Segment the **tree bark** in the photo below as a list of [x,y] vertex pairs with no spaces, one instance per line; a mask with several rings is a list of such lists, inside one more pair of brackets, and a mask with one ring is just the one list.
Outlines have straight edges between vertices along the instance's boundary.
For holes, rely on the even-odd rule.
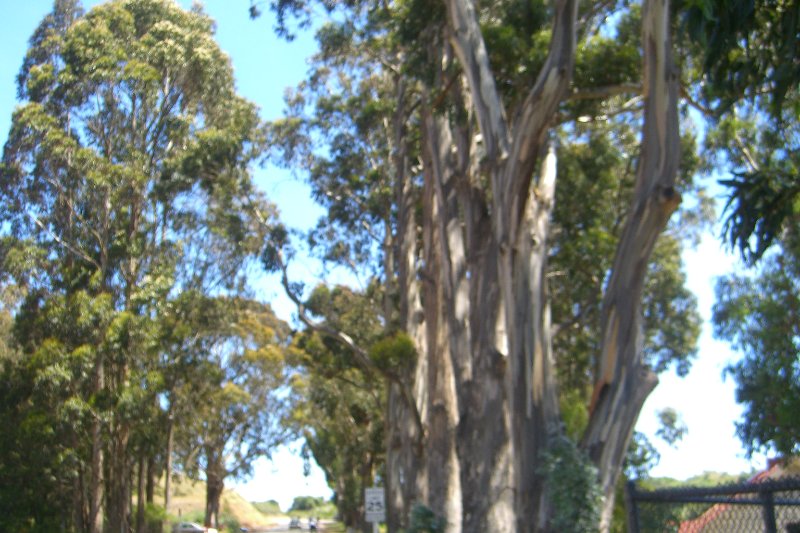
[[[397,109],[393,116],[393,160],[395,172],[394,189],[395,202],[398,207],[396,232],[391,245],[397,249],[397,278],[395,282],[398,310],[398,323],[414,342],[417,349],[417,359],[411,370],[396,383],[390,383],[387,394],[386,465],[386,483],[387,525],[390,532],[406,529],[415,498],[427,499],[427,486],[422,480],[427,477],[420,474],[424,435],[424,428],[427,424],[424,389],[424,378],[427,374],[427,353],[424,342],[425,333],[422,323],[424,317],[417,268],[419,250],[417,225],[415,215],[417,198],[409,169],[407,142],[405,82],[399,75],[395,80],[397,95]],[[411,394],[407,395],[402,387],[408,383]]]
[[[102,532],[103,517],[101,513],[101,508],[103,500],[103,478],[104,469],[102,436],[99,415],[96,413],[91,423],[91,459],[89,493],[89,514],[87,522],[89,533],[98,533]],[[93,392],[99,394],[104,385],[104,370],[103,353],[97,355],[94,371],[93,384]]]
[[550,510],[540,466],[542,454],[547,451],[555,438],[561,435],[561,422],[551,341],[549,308],[546,281],[547,242],[551,209],[555,198],[556,162],[555,148],[551,145],[547,150],[534,192],[530,196],[515,250],[513,292],[516,297],[514,315],[513,334],[510,338],[510,375],[512,436],[514,474],[516,531],[522,532],[547,530]]
[[128,533],[130,526],[130,498],[131,470],[128,455],[128,449],[129,429],[126,423],[117,423],[112,431],[107,465],[106,502],[105,506],[107,527],[110,533]]
[[145,501],[146,479],[147,476],[146,469],[147,462],[144,455],[142,454],[139,459],[137,473],[138,478],[137,489],[137,502],[136,529],[137,533],[144,533],[146,528],[145,513]]
[[225,470],[221,465],[215,464],[210,454],[209,457],[209,464],[206,470],[206,500],[204,520],[204,526],[219,528],[219,512],[221,495],[224,489],[224,474],[220,473]]
[[658,237],[682,199],[674,187],[679,157],[679,143],[677,102],[678,94],[678,71],[672,60],[668,0],[646,0],[643,5],[642,20],[643,64],[645,105],[642,144],[632,208],[618,245],[611,277],[604,298],[601,324],[603,336],[596,372],[589,425],[581,442],[599,469],[601,488],[604,496],[601,529],[606,532],[610,526],[615,486],[635,423],[644,401],[657,383],[656,376],[643,360],[643,343],[641,297],[649,258]]
[[149,454],[147,458],[147,464],[146,468],[147,474],[145,495],[147,504],[154,504],[155,487],[158,474],[156,470],[156,459],[154,454]]
[[[460,409],[459,454],[463,470],[464,522],[465,531],[527,531],[547,529],[547,510],[543,484],[537,472],[537,462],[552,436],[558,433],[560,420],[551,358],[545,280],[547,230],[554,189],[555,155],[552,151],[536,186],[532,186],[536,161],[540,159],[552,117],[567,93],[574,63],[576,0],[556,2],[552,42],[547,60],[531,90],[509,125],[503,103],[497,90],[473,2],[461,0],[447,0],[452,45],[465,74],[471,104],[483,139],[482,171],[488,174],[491,193],[487,209],[492,233],[487,235],[474,219],[463,218],[467,234],[482,235],[483,251],[494,264],[476,259],[469,268],[475,324],[489,323],[492,329],[478,327],[472,334],[468,356],[471,367],[458,378]],[[477,182],[480,176],[469,176]]]
[[[448,293],[442,286],[450,281],[445,270],[447,257],[442,255],[442,248],[447,246],[446,237],[442,230],[444,224],[436,225],[447,215],[443,212],[435,181],[441,179],[442,168],[433,168],[441,154],[436,146],[426,155],[425,186],[423,204],[427,219],[423,225],[427,230],[424,237],[426,277],[439,278],[437,283],[429,284],[424,297],[426,313],[426,342],[430,356],[427,362],[427,435],[425,450],[426,469],[429,507],[447,521],[447,531],[461,531],[461,491],[459,465],[456,449],[456,430],[458,419],[454,369],[449,354],[460,341],[454,335],[450,335],[452,322],[448,323],[447,307]],[[430,135],[437,135],[432,117],[427,117],[425,131]]]
[[164,484],[164,510],[167,515],[170,511],[171,495],[172,458],[174,425],[172,410],[172,404],[171,402],[167,416],[167,441],[165,453],[165,468],[164,475],[165,479]]

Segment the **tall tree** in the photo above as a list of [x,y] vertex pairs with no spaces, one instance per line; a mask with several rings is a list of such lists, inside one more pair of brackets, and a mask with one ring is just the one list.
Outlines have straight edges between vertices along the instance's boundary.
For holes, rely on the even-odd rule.
[[77,466],[55,472],[73,489],[75,528],[87,531],[128,529],[134,465],[140,436],[156,434],[150,416],[157,415],[159,322],[170,296],[215,271],[216,292],[237,289],[249,252],[262,243],[258,226],[246,213],[253,194],[248,167],[258,150],[258,119],[255,107],[235,94],[231,62],[213,40],[213,22],[198,8],[188,13],[167,0],[119,0],[100,5],[83,16],[75,1],[59,0],[33,36],[18,79],[22,104],[15,112],[3,156],[0,217],[13,239],[15,282],[28,291],[17,317],[15,334],[34,380],[53,393],[41,407],[52,419]]
[[[693,334],[656,339],[666,349],[646,354],[642,297],[654,246],[681,197],[675,186],[681,151],[678,130],[678,71],[672,60],[669,7],[664,1],[644,2],[640,16],[623,17],[618,28],[621,47],[602,35],[617,6],[599,2],[579,9],[577,2],[481,2],[454,0],[438,3],[411,0],[391,3],[368,2],[326,3],[349,8],[343,22],[326,25],[320,31],[319,68],[290,100],[290,116],[271,128],[289,161],[303,164],[318,198],[330,209],[313,240],[326,242],[326,258],[356,262],[368,259],[387,291],[383,320],[389,330],[403,330],[416,348],[416,365],[386,378],[389,390],[386,479],[391,529],[405,524],[413,501],[423,502],[445,519],[449,531],[543,531],[585,520],[586,516],[558,515],[568,507],[595,505],[592,483],[599,483],[602,499],[601,528],[609,527],[615,485],[639,410],[657,381],[653,371],[693,341]],[[634,152],[626,151],[631,183],[607,241],[596,243],[611,250],[607,265],[594,273],[597,342],[592,355],[576,374],[578,384],[588,379],[582,436],[575,442],[564,435],[558,387],[558,366],[553,349],[554,334],[548,278],[548,260],[563,249],[554,239],[551,217],[559,180],[556,124],[579,145],[589,136],[580,124],[632,112],[642,137]],[[558,477],[542,464],[570,464],[588,484],[565,505]],[[359,353],[368,353],[347,332],[311,323]],[[305,7],[303,2],[274,2],[282,20]],[[285,269],[288,255],[268,249],[266,266]],[[654,320],[672,315],[667,299],[649,308]],[[693,305],[691,297],[678,290],[688,313]],[[597,189],[594,196],[615,195],[619,190]],[[631,27],[641,22],[641,38]]]
[[268,456],[275,447],[285,442],[288,435],[284,422],[288,414],[288,407],[282,387],[286,386],[284,358],[288,331],[287,325],[275,317],[269,306],[241,298],[206,298],[201,305],[209,323],[198,335],[207,338],[202,345],[207,352],[196,354],[198,363],[194,371],[204,379],[186,380],[181,400],[195,407],[181,406],[192,414],[181,422],[176,438],[182,453],[184,470],[193,475],[201,473],[206,483],[205,524],[219,528],[220,499],[227,479],[250,475],[253,462],[259,457]]
[[[365,528],[363,498],[364,488],[372,486],[383,471],[385,463],[385,382],[376,368],[366,366],[345,346],[328,336],[310,330],[298,335],[294,341],[293,359],[299,370],[291,381],[296,399],[291,419],[305,439],[307,449],[324,471],[329,484],[334,490],[338,514],[347,527],[361,529]],[[328,288],[320,285],[313,291],[306,303],[309,313],[323,320],[325,327],[354,333],[353,341],[362,346],[370,346],[369,361],[384,370],[396,369],[402,357],[396,348],[397,338],[381,338],[385,331],[381,323],[381,300],[379,286],[373,285],[367,292],[359,293],[345,287]],[[406,357],[406,363],[413,362],[413,358]],[[414,353],[409,341],[406,346]]]

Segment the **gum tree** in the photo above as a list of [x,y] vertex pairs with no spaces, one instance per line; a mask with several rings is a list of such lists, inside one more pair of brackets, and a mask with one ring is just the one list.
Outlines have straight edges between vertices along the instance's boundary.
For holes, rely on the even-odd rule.
[[248,167],[258,150],[258,119],[255,107],[235,94],[231,62],[213,40],[213,22],[198,9],[185,11],[172,2],[159,0],[117,0],[83,13],[76,1],[59,0],[35,32],[18,78],[21,104],[14,112],[10,134],[4,148],[0,197],[0,219],[9,236],[5,268],[28,293],[17,314],[15,336],[40,395],[48,390],[47,400],[29,414],[46,413],[59,440],[67,448],[56,455],[63,462],[53,475],[70,488],[73,527],[86,532],[128,530],[134,469],[138,468],[140,503],[145,480],[155,480],[158,443],[163,371],[175,355],[159,353],[162,321],[175,294],[189,288],[221,294],[239,290],[247,260],[261,245],[263,233],[247,212],[253,202],[263,203],[253,192]]
[[[328,213],[310,238],[323,245],[325,259],[370,268],[386,289],[383,314],[388,336],[400,331],[415,343],[413,362],[382,374],[388,385],[386,486],[391,528],[406,526],[413,502],[421,502],[446,521],[448,531],[539,531],[593,525],[609,528],[615,486],[638,413],[669,358],[690,355],[697,329],[692,298],[680,289],[660,302],[650,299],[645,326],[644,287],[659,284],[659,272],[647,278],[657,240],[681,200],[676,184],[681,156],[678,122],[678,71],[673,61],[668,3],[656,0],[620,13],[617,44],[602,32],[618,6],[602,3],[581,6],[570,0],[547,5],[536,2],[408,1],[386,3],[346,2],[344,21],[320,28],[320,52],[308,81],[289,97],[288,117],[272,125],[271,132],[287,163],[302,168]],[[625,180],[610,180],[574,205],[581,213],[614,194],[619,200],[609,212],[611,232],[596,231],[606,266],[590,273],[591,287],[584,300],[571,301],[570,273],[550,270],[550,261],[569,246],[551,218],[560,187],[569,187],[570,176],[558,171],[559,138],[600,155],[602,138],[613,139],[623,131],[629,140],[605,151]],[[286,290],[293,296],[307,325],[345,344],[365,368],[376,367],[352,333],[306,317],[302,299],[286,275],[290,249],[268,248],[263,257],[268,268],[283,269]],[[596,344],[582,347],[583,361],[575,366],[574,402],[559,392],[559,369],[570,369],[570,350],[554,351],[555,336],[570,336],[553,321],[554,303],[560,306],[560,325],[578,325],[596,333]],[[659,334],[659,316],[666,322],[676,315],[688,317],[686,337]],[[576,494],[558,484],[566,477],[554,465],[567,465],[585,489]],[[562,406],[579,404],[575,417],[578,436],[565,434]],[[306,3],[288,0],[274,5],[284,22],[290,13],[301,14]],[[565,300],[550,301],[556,275],[568,276],[561,287]],[[662,268],[676,257],[675,238],[664,244]],[[590,223],[575,229],[576,239],[597,228]],[[591,122],[610,123],[609,129],[582,127]],[[680,301],[684,310],[671,314],[670,307]],[[670,282],[681,289],[680,275]]]

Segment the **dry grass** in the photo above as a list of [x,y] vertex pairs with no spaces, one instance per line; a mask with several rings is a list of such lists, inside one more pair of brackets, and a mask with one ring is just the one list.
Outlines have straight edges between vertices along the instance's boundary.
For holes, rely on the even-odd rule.
[[[220,505],[220,514],[233,517],[240,525],[251,529],[268,527],[285,521],[285,515],[267,515],[260,512],[249,502],[233,490],[226,489],[222,495]],[[180,517],[192,519],[197,516],[202,516],[205,508],[205,484],[201,482],[194,482],[185,478],[180,480],[175,480],[171,486],[172,494],[169,513],[175,518]],[[155,501],[163,503],[163,496]],[[163,495],[163,483],[160,486]]]

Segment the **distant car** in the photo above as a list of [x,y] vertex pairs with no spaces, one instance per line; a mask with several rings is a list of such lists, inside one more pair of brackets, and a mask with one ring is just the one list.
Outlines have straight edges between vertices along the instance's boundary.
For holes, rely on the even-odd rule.
[[174,524],[172,530],[173,533],[218,533],[218,530],[215,528],[208,528],[196,523],[192,522],[179,522],[181,523]]
[[301,529],[300,519],[298,518],[292,518],[290,519],[289,528],[292,529]]

